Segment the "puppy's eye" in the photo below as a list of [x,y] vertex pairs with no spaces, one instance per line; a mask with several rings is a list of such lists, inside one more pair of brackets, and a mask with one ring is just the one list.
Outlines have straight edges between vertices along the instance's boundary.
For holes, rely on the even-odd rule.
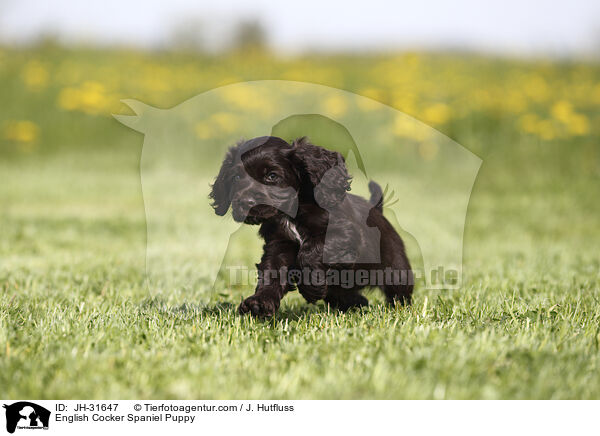
[[278,180],[278,175],[274,172],[269,172],[265,178],[265,180],[268,182],[274,182]]
[[241,176],[237,174],[233,176],[233,180],[235,181],[239,181],[241,178]]

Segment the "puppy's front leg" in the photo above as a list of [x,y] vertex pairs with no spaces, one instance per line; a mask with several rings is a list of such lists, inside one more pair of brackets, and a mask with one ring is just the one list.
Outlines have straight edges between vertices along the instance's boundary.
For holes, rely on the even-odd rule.
[[257,265],[259,273],[259,277],[256,289],[255,294],[245,299],[240,305],[238,309],[240,314],[250,313],[254,316],[261,317],[268,317],[273,316],[280,306],[280,302],[284,295],[295,286],[287,281],[287,270],[295,263],[298,246],[295,242],[287,240],[273,240],[266,243],[264,247],[264,252],[260,264]]
[[303,274],[303,279],[298,285],[299,293],[310,303],[314,303],[327,295],[327,273],[329,268],[323,264],[323,253],[324,241],[322,237],[308,238],[303,241],[302,247],[297,256],[297,260],[298,268],[303,271],[309,271],[307,275]]

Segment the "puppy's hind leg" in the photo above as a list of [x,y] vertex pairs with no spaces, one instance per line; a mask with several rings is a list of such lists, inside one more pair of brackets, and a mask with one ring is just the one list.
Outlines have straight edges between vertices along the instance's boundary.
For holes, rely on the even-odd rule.
[[[383,282],[378,282],[378,285],[384,293],[386,297],[387,303],[393,305],[397,302],[403,305],[410,305],[412,300],[412,295],[414,287],[414,275],[409,262],[404,253],[403,245],[400,246],[402,256],[395,256],[394,261],[385,268],[384,278]],[[389,270],[392,274],[387,274]]]
[[387,302],[392,305],[397,302],[405,306],[410,305],[412,300],[412,294],[413,286],[391,285],[385,285],[383,288],[386,298]]
[[368,307],[368,302],[367,298],[360,294],[358,290],[351,290],[334,287],[332,288],[328,288],[328,291],[324,301],[334,308],[344,312],[353,308]]

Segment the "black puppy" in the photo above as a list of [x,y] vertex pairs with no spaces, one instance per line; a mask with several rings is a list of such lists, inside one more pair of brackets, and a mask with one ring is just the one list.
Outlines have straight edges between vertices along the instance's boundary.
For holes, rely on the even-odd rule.
[[306,300],[312,303],[321,299],[341,310],[368,305],[368,300],[358,292],[365,287],[378,287],[383,290],[389,303],[410,304],[413,287],[413,275],[401,238],[382,213],[383,195],[380,186],[370,181],[371,201],[349,193],[350,179],[342,155],[314,145],[302,138],[290,144],[278,137],[259,137],[230,148],[225,158],[210,195],[216,214],[224,215],[232,205],[232,214],[235,221],[260,225],[259,233],[265,242],[263,256],[258,266],[259,278],[255,294],[245,299],[239,307],[239,312],[263,317],[273,315],[279,307],[280,301],[287,292],[297,288]]

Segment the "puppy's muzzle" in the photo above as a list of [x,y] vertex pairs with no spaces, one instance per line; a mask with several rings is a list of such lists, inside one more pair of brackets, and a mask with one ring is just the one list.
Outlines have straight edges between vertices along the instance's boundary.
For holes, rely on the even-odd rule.
[[258,202],[255,198],[249,197],[246,196],[238,199],[234,199],[232,203],[232,213],[234,220],[239,222],[243,222],[250,213],[251,209],[256,206],[257,206]]
[[248,217],[267,218],[275,214],[279,211],[284,213],[291,217],[295,217],[297,212],[298,205],[297,192],[291,187],[285,188],[269,187],[267,193],[247,191],[240,192],[232,201],[232,214],[235,221],[242,222]]

